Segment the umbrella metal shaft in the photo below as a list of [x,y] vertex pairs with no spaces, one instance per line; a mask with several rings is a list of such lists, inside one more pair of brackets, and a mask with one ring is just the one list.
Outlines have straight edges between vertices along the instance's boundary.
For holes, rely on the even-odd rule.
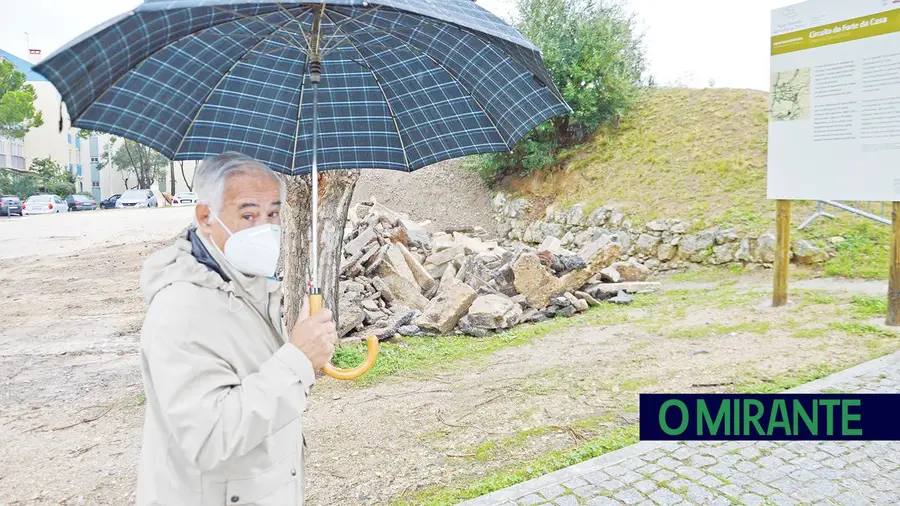
[[312,85],[313,89],[312,145],[312,167],[311,171],[312,187],[312,191],[311,200],[312,204],[311,215],[312,224],[311,239],[311,259],[312,287],[318,290],[318,220],[318,182],[317,159],[318,117],[318,82],[313,81]]
[[322,69],[319,46],[321,34],[321,22],[325,7],[324,2],[314,16],[310,45],[309,75],[313,88],[312,149],[311,185],[312,191],[311,203],[312,207],[311,220],[312,218],[311,246],[312,278],[311,282],[312,286],[311,294],[321,294],[318,278],[318,176],[317,163],[318,155],[317,151],[318,137],[318,87],[321,77]]

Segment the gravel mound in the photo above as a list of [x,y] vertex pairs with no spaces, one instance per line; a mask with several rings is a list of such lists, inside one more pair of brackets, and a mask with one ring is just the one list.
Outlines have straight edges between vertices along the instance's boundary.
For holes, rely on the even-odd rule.
[[409,173],[381,169],[363,170],[355,191],[353,202],[367,201],[374,195],[377,202],[395,211],[407,214],[415,221],[432,220],[437,230],[467,226],[481,226],[492,235],[497,235],[497,225],[491,207],[492,193],[478,176],[462,167],[461,160],[449,160]]

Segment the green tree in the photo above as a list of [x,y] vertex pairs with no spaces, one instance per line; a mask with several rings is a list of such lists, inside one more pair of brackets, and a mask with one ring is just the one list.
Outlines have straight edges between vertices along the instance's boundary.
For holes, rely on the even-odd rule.
[[26,84],[26,75],[18,70],[13,63],[0,57],[0,136],[23,138],[28,131],[32,128],[40,127],[43,123],[42,113],[35,109],[34,103],[37,97],[33,86]]
[[646,67],[641,35],[637,29],[635,17],[617,0],[519,0],[516,28],[541,49],[544,61],[557,87],[574,112],[538,126],[517,144],[512,152],[488,155],[478,158],[477,168],[487,177],[494,178],[512,171],[532,171],[554,165],[559,151],[585,141],[603,125],[617,122],[640,95],[642,76]]
[[37,178],[32,175],[19,174],[13,171],[0,169],[0,194],[9,195],[15,195],[23,200],[29,196],[39,192],[39,186]]
[[55,194],[64,197],[75,192],[75,185],[76,179],[73,173],[63,167],[50,157],[34,159],[31,164],[30,169],[35,172],[35,176],[27,176],[26,179],[32,179],[36,190],[30,193],[43,192]]
[[149,188],[157,179],[160,173],[169,163],[168,159],[154,150],[129,139],[124,139],[121,144],[112,155],[110,161],[123,175],[127,185],[128,176],[133,174],[136,178],[138,188]]

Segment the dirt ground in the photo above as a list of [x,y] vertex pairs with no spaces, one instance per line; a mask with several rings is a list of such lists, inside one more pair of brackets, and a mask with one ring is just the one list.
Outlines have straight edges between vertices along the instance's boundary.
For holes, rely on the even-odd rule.
[[391,209],[409,214],[416,221],[431,220],[438,229],[479,225],[494,234],[498,225],[491,210],[492,195],[477,175],[461,166],[460,160],[449,160],[412,173],[389,170],[363,170],[354,195],[354,202],[370,199],[374,194],[378,201]]
[[[767,275],[763,273],[713,282],[667,283],[668,291],[626,308],[607,306],[586,314],[579,324],[551,332],[526,344],[432,370],[405,371],[367,388],[325,379],[316,387],[305,421],[310,449],[310,504],[383,504],[426,487],[466,484],[493,470],[519,463],[636,421],[637,392],[708,391],[738,388],[744,380],[772,381],[812,366],[858,362],[899,347],[898,340],[870,315],[843,331],[827,325],[849,319],[851,294],[884,294],[885,283],[809,280],[794,284],[795,304],[777,311],[766,307]],[[136,347],[145,308],[138,292],[138,271],[145,257],[184,226],[180,208],[139,211],[79,213],[0,222],[3,247],[0,269],[0,505],[63,504],[119,505],[132,503],[143,413]],[[854,336],[855,328],[869,329]]]

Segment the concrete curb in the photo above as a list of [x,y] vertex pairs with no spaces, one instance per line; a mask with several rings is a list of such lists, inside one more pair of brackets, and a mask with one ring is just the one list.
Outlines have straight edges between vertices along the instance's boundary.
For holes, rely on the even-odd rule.
[[896,352],[871,361],[863,363],[845,370],[838,372],[824,378],[807,383],[786,391],[786,393],[814,393],[859,377],[880,369],[892,363],[900,361],[900,352]]

